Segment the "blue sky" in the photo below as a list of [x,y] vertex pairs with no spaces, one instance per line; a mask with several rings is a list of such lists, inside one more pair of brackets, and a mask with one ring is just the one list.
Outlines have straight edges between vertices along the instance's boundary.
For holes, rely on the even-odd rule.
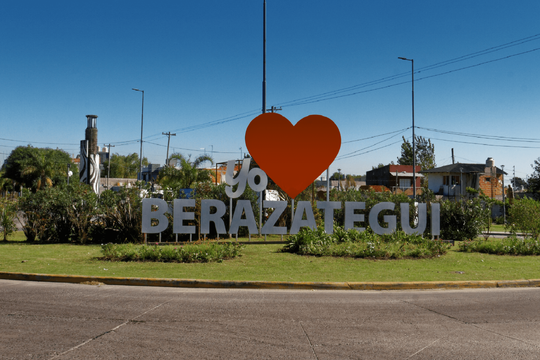
[[[411,64],[397,57],[415,58],[415,108],[416,134],[432,139],[439,166],[451,163],[451,147],[455,150],[456,161],[482,163],[490,156],[507,170],[516,167],[516,176],[523,177],[532,172],[530,165],[540,154],[540,1],[449,1],[267,0],[267,106],[282,106],[280,113],[294,123],[313,113],[333,119],[342,132],[342,149],[329,170],[361,175],[379,163],[388,164],[400,155],[401,135],[411,138]],[[77,155],[84,135],[87,114],[98,114],[99,144],[113,143],[112,153],[139,153],[141,94],[130,89],[145,89],[144,128],[144,154],[153,164],[165,162],[167,139],[161,132],[173,132],[171,150],[195,157],[206,152],[219,162],[237,158],[246,151],[244,135],[249,122],[262,111],[262,0],[208,1],[2,1],[0,5],[0,162],[18,145],[60,148]],[[319,101],[304,103],[295,100],[326,93]],[[270,146],[287,146],[260,136]],[[324,138],[313,140],[324,146]],[[536,141],[528,141],[508,138],[529,138]]]

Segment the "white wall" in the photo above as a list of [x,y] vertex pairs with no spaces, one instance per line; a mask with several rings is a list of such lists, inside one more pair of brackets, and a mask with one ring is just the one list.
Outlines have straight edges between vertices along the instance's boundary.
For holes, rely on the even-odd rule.
[[428,188],[436,193],[438,192],[443,184],[443,175],[441,174],[429,174],[428,179]]

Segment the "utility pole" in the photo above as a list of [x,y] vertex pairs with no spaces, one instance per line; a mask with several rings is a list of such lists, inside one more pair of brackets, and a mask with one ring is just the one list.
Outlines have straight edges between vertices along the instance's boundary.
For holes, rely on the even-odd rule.
[[515,192],[516,187],[515,172],[515,164],[513,167],[513,189]]
[[176,136],[176,133],[172,134],[170,132],[164,133],[166,132],[162,132],[162,135],[168,136],[167,154],[167,156],[165,162],[165,166],[168,166],[169,150],[170,140],[170,136]]
[[454,153],[454,148],[452,148],[451,151],[452,160],[452,164],[456,163],[455,162]]
[[[110,149],[111,147],[115,147],[114,145],[108,144],[108,165],[107,182],[107,189],[109,189],[109,185],[110,171]],[[104,144],[104,146],[107,146],[107,144]]]

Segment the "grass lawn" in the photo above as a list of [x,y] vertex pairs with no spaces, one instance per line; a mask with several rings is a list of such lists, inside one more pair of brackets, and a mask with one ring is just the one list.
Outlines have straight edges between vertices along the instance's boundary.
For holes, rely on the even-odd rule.
[[99,245],[45,244],[31,244],[21,241],[25,238],[18,233],[14,241],[0,242],[0,271],[51,274],[67,274],[95,276],[166,278],[191,279],[288,281],[379,281],[496,280],[540,279],[540,258],[536,256],[501,256],[476,253],[459,253],[456,245],[445,255],[439,258],[415,260],[369,260],[361,259],[303,256],[279,252],[283,245],[270,244],[264,245],[247,245],[241,257],[221,263],[204,263],[188,264],[166,263],[129,263],[101,261],[97,259],[101,254]]
[[506,230],[504,225],[496,224],[492,224],[491,227],[491,232],[505,232]]

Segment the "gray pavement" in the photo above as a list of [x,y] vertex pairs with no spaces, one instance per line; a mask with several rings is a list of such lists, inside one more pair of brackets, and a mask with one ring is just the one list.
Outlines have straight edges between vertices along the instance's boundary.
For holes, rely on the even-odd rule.
[[0,280],[0,359],[268,359],[272,358],[299,359],[540,359],[540,288],[486,289],[423,291],[329,291],[278,290],[199,289],[69,284],[8,280]]

